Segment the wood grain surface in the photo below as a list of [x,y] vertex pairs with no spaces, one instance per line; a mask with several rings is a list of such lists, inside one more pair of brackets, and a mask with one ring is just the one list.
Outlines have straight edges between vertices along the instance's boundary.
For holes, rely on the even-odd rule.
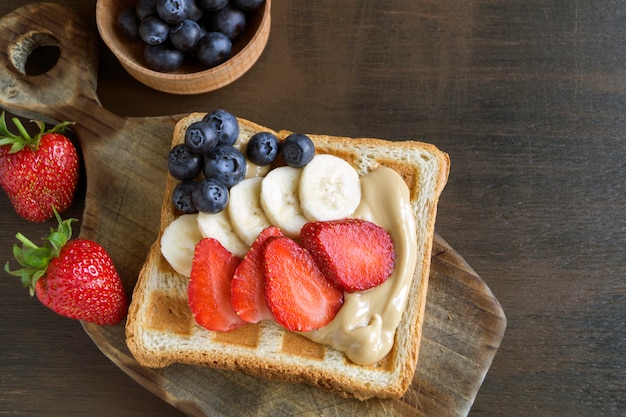
[[[255,66],[238,81],[220,91],[182,98],[156,92],[133,80],[98,39],[93,49],[100,53],[96,97],[114,120],[173,115],[222,107],[271,127],[346,136],[373,136],[393,139],[421,139],[432,142],[451,155],[452,175],[440,203],[437,229],[488,285],[502,305],[508,320],[507,332],[473,404],[469,416],[619,416],[626,408],[626,286],[624,207],[626,203],[625,86],[626,4],[609,0],[592,2],[520,0],[343,2],[321,0],[313,7],[305,1],[272,2],[272,31],[266,50]],[[78,324],[54,315],[29,298],[19,283],[6,276],[0,282],[0,357],[0,414],[31,416],[183,416],[179,410],[158,399],[109,362]],[[31,236],[43,235],[51,224],[29,225],[14,214],[4,194],[0,198],[0,258],[9,260],[16,230]],[[83,177],[77,201],[68,214],[81,219],[79,227],[98,231],[97,217],[85,210],[86,181]],[[86,25],[95,33],[95,1],[59,0],[76,11]],[[0,3],[0,17],[31,1],[8,0]],[[53,16],[45,26],[59,25],[65,16]],[[0,96],[7,97],[6,78],[0,78]],[[0,42],[12,33],[3,31]],[[49,72],[39,77],[53,80]]]
[[[442,239],[438,238],[434,258],[428,317],[421,358],[413,384],[401,401],[374,401],[345,400],[315,389],[292,384],[277,384],[235,373],[229,373],[189,366],[170,366],[163,370],[145,370],[135,362],[126,346],[123,325],[106,327],[84,324],[85,329],[101,351],[137,381],[184,412],[199,417],[218,415],[258,415],[277,416],[287,404],[296,413],[313,412],[328,415],[365,415],[380,416],[435,415],[466,416],[502,339],[506,324],[504,313],[488,287]],[[33,79],[8,71],[11,63],[4,62],[0,77],[15,85],[21,93],[2,97],[0,103],[12,111],[22,114],[35,113],[51,119],[73,120],[86,168],[86,195],[80,237],[97,241],[107,249],[118,268],[127,292],[131,293],[149,249],[158,234],[161,202],[165,191],[166,159],[177,117],[127,118],[116,117],[100,106],[95,96],[95,58],[84,62],[91,45],[88,29],[81,30],[80,20],[68,8],[50,4],[36,4],[19,9],[0,20],[0,30],[28,34],[46,20],[46,16],[64,14],[67,18],[61,26],[49,29],[63,53],[55,67],[48,71],[49,79]],[[25,38],[11,44],[6,48],[24,49],[38,37],[33,40]],[[257,393],[254,403],[248,400],[252,391]],[[56,93],[60,86],[64,88],[63,95]]]

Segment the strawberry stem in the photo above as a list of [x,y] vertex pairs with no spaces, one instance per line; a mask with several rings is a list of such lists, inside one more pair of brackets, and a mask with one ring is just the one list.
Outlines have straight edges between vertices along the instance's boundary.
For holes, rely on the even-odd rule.
[[47,134],[54,133],[64,133],[67,127],[74,123],[66,121],[58,124],[46,131],[45,123],[37,120],[30,120],[38,126],[39,131],[35,136],[31,136],[18,118],[12,118],[12,122],[18,131],[19,135],[11,132],[7,127],[5,112],[2,112],[0,119],[0,146],[10,145],[11,147],[8,153],[15,153],[21,151],[24,147],[29,146],[31,149],[36,150],[42,137]]
[[66,220],[62,220],[57,210],[53,208],[58,224],[56,229],[51,228],[49,236],[44,239],[44,243],[41,247],[37,245],[21,233],[16,233],[16,239],[23,244],[21,247],[16,243],[13,247],[13,255],[22,268],[15,270],[11,270],[8,261],[5,265],[5,271],[11,275],[20,277],[24,286],[29,288],[31,296],[34,295],[36,282],[45,275],[48,266],[51,260],[59,255],[62,248],[71,238],[72,232],[71,224],[78,219],[71,218]]

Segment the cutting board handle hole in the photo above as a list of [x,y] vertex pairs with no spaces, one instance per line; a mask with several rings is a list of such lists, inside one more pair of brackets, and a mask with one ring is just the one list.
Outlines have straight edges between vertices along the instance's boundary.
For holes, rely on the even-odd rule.
[[44,74],[53,68],[58,62],[61,53],[59,41],[53,36],[46,33],[32,32],[24,35],[17,40],[10,48],[10,53],[11,61],[15,68],[21,73],[25,75],[34,76]]

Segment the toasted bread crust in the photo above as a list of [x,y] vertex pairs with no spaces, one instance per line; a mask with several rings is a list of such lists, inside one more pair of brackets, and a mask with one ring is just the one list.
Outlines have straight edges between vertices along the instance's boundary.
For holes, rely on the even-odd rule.
[[[163,231],[177,216],[169,197],[177,182],[173,177],[168,176],[161,213],[160,232],[148,255],[134,291],[126,326],[127,345],[138,362],[145,367],[163,367],[173,363],[182,363],[240,371],[267,378],[306,383],[343,395],[364,399],[373,397],[388,398],[399,398],[405,393],[412,381],[417,364],[426,300],[432,245],[438,198],[446,183],[449,172],[449,156],[432,145],[415,141],[393,142],[370,138],[358,139],[320,135],[309,135],[315,144],[317,153],[330,153],[347,160],[362,176],[380,166],[392,168],[402,176],[409,188],[413,213],[417,220],[418,260],[405,311],[397,330],[394,346],[389,354],[378,363],[368,366],[355,365],[339,352],[287,331],[274,323],[263,322],[228,333],[211,332],[196,326],[186,301],[187,278],[175,273],[162,256],[159,243]],[[270,131],[282,140],[291,132],[284,131],[277,132],[244,119],[239,119],[241,134],[251,136],[258,131]],[[205,114],[195,113],[181,120],[175,127],[172,146],[182,142],[187,127]]]

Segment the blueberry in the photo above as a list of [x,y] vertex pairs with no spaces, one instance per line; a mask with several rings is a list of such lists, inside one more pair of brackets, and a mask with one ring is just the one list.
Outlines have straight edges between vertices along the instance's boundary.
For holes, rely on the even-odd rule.
[[191,151],[199,155],[208,153],[215,148],[218,142],[218,136],[216,131],[210,123],[203,121],[199,121],[191,124],[187,129],[185,133],[185,143]]
[[223,8],[228,4],[229,0],[196,0],[196,4],[201,8],[207,11],[214,11],[219,10]]
[[135,41],[140,39],[139,32],[139,26],[140,22],[137,16],[135,8],[132,7],[122,10],[118,16],[117,21],[117,25],[120,30],[125,37],[130,40]]
[[182,22],[187,16],[187,0],[156,0],[156,11],[160,18],[164,21],[169,24],[176,24]]
[[204,16],[204,10],[198,6],[197,2],[192,0],[188,2],[187,17],[187,19],[192,20],[197,22],[198,21]]
[[226,35],[219,32],[208,32],[198,42],[196,50],[198,59],[208,68],[214,67],[224,62],[230,58],[232,54],[232,44]]
[[163,44],[158,45],[147,45],[143,52],[147,67],[155,71],[162,72],[171,72],[176,70],[182,65],[184,58],[184,53],[172,47],[169,47]]
[[229,189],[234,185],[241,181],[245,177],[247,169],[246,161],[244,155],[235,147],[228,145],[218,145],[216,148],[204,157],[204,163],[203,172],[207,178],[213,178],[223,183]]
[[228,188],[221,182],[213,178],[206,178],[195,186],[192,192],[192,202],[198,211],[206,213],[217,213],[223,210],[227,206],[229,198]]
[[185,214],[189,214],[198,212],[198,210],[195,206],[192,201],[192,193],[196,186],[197,182],[189,180],[180,182],[174,189],[172,193],[172,201],[175,207],[180,211]]
[[255,164],[262,166],[271,164],[278,156],[280,148],[279,142],[275,135],[269,132],[259,132],[252,136],[249,140],[246,146],[246,155],[249,160]]
[[164,43],[169,35],[170,28],[168,24],[156,16],[149,16],[142,20],[139,26],[139,35],[144,42],[150,45],[156,45]]
[[264,2],[264,0],[231,0],[231,4],[232,4],[239,9],[245,12],[250,12],[255,10],[259,8]]
[[246,18],[244,13],[240,10],[230,5],[228,5],[212,15],[210,21],[211,29],[223,33],[232,41],[236,40],[244,31],[246,26]]
[[194,49],[198,41],[203,35],[203,31],[199,24],[192,20],[186,19],[177,25],[171,28],[170,33],[170,41],[175,48],[181,51],[189,51]]
[[204,116],[203,120],[209,123],[216,131],[218,135],[218,139],[221,144],[231,145],[235,143],[238,137],[240,129],[237,118],[232,114],[222,109],[218,109]]
[[140,0],[137,2],[136,9],[137,16],[141,21],[150,15],[156,14],[156,0]]
[[203,157],[194,153],[184,144],[175,145],[169,152],[168,157],[168,172],[175,178],[181,180],[186,180],[194,178],[200,173],[203,167]]
[[310,162],[314,156],[315,152],[315,148],[313,143],[309,137],[303,134],[297,133],[293,133],[287,137],[281,146],[281,152],[286,163],[290,166],[298,168],[304,166]]

